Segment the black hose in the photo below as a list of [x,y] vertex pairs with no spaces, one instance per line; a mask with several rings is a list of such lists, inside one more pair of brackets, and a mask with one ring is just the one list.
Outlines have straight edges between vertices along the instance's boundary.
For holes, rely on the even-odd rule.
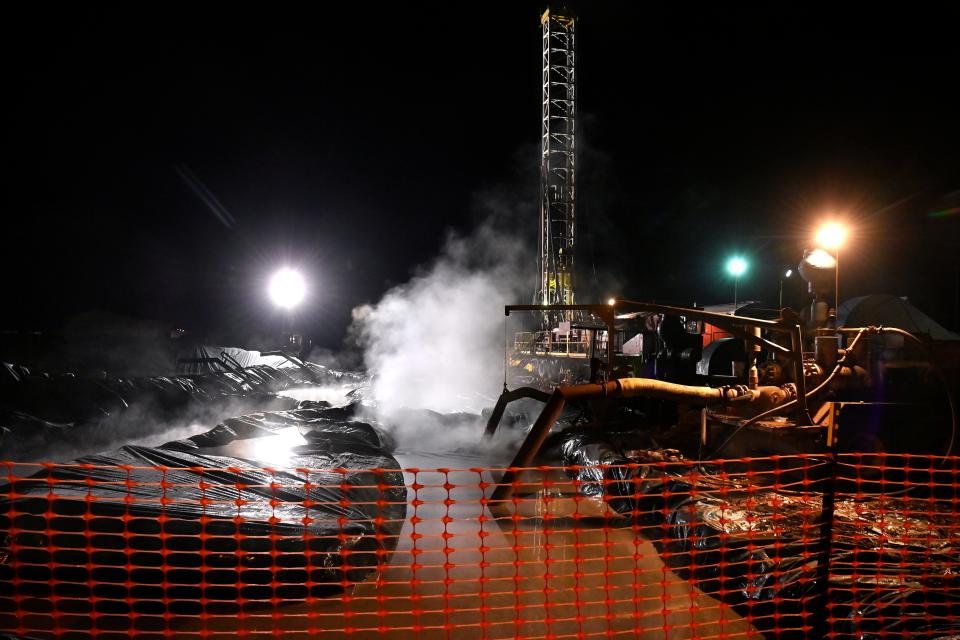
[[[714,449],[711,455],[712,458],[745,428],[761,420],[774,415],[797,404],[800,398],[794,399],[759,414],[749,419],[740,425],[725,439],[723,443]],[[831,372],[818,386],[805,394],[806,399],[810,399],[823,390],[836,376],[845,364],[848,357],[867,328],[861,328]]]
[[926,345],[918,337],[907,331],[899,328],[891,327],[879,327],[877,333],[892,333],[906,337],[911,339],[920,347],[930,364],[931,368],[937,375],[940,379],[947,397],[951,415],[951,433],[945,457],[949,457],[952,453],[955,444],[958,428],[956,402],[942,370],[936,363]]
[[[905,330],[895,327],[857,328],[857,334],[829,376],[819,385],[805,395],[808,399],[817,394],[830,383],[845,363],[847,356],[853,349],[863,334],[868,331],[880,334],[891,333],[903,336],[912,340],[921,348],[931,367],[940,379],[946,395],[951,416],[951,434],[945,454],[945,458],[951,455],[956,442],[958,430],[958,414],[955,400],[942,370],[936,363],[923,341],[913,334]],[[794,405],[798,400],[794,399],[751,418],[739,426],[734,431],[721,445],[714,449],[711,457],[715,456],[723,448],[744,428]],[[842,332],[850,332],[854,329],[849,329]]]

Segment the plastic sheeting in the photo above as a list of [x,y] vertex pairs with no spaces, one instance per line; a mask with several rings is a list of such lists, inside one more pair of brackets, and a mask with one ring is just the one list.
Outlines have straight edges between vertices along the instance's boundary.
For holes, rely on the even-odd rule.
[[198,374],[223,371],[224,367],[212,362],[201,362],[205,361],[220,360],[223,353],[242,367],[249,367],[259,365],[264,365],[276,368],[284,368],[297,366],[282,356],[264,356],[258,351],[232,347],[222,347],[210,345],[197,345],[189,351],[178,353],[177,373],[182,375],[189,374]]
[[960,617],[960,583],[955,570],[960,547],[950,523],[955,517],[952,504],[893,497],[838,500],[835,506],[828,591],[824,587],[816,564],[826,548],[820,535],[821,497],[780,491],[764,491],[739,495],[710,495],[676,506],[667,517],[668,540],[663,547],[669,563],[682,577],[696,580],[697,587],[750,613],[759,629],[773,633],[776,625],[799,627],[810,622],[819,607],[829,606],[833,637],[866,640],[885,638],[941,638],[957,631]]
[[[836,638],[875,640],[882,638],[947,638],[960,631],[960,582],[957,570],[960,542],[956,534],[955,496],[910,498],[888,470],[888,493],[865,493],[854,486],[840,486],[834,507],[829,546],[823,536],[823,492],[831,490],[827,458],[791,458],[694,464],[682,461],[677,451],[662,448],[645,432],[573,428],[555,435],[543,452],[561,456],[580,492],[639,523],[673,570],[705,592],[733,606],[769,637],[821,637],[829,631]],[[829,585],[824,585],[820,562],[830,553]],[[828,606],[830,621],[822,613]]]
[[[144,436],[143,430],[207,408],[224,407],[232,415],[257,409],[290,409],[296,406],[295,400],[277,397],[276,392],[292,387],[314,384],[310,373],[295,367],[280,369],[267,366],[255,366],[239,372],[220,371],[197,376],[163,376],[139,378],[112,378],[105,375],[95,379],[66,374],[58,376],[29,375],[11,384],[0,384],[0,459],[33,459],[50,451],[46,446],[55,440],[77,443],[83,442],[86,430],[113,431],[134,438]],[[202,420],[219,419],[222,415],[211,416],[208,412],[198,417]]]
[[672,491],[681,492],[684,488],[679,476],[687,469],[682,465],[672,472],[670,465],[653,467],[636,463],[679,462],[683,457],[678,450],[659,448],[646,432],[633,430],[625,431],[601,431],[591,427],[583,428],[570,428],[548,440],[543,449],[544,454],[554,459],[562,460],[564,466],[573,468],[570,473],[577,482],[580,492],[589,497],[603,500],[609,507],[622,514],[632,514],[645,519],[664,508],[662,496],[666,483],[675,484]]
[[178,354],[177,375],[197,375],[222,372],[238,365],[243,368],[266,367],[274,369],[298,369],[309,378],[318,383],[327,384],[343,382],[362,382],[365,377],[362,373],[336,370],[322,365],[301,360],[295,356],[275,355],[265,355],[261,352],[234,347],[222,347],[210,345],[196,345],[191,349]]
[[693,580],[699,589],[736,606],[742,614],[749,615],[757,629],[770,632],[780,627],[798,629],[814,624],[813,612],[824,605],[818,595],[821,584],[817,580],[817,562],[823,550],[819,537],[820,500],[781,492],[708,495],[692,500],[689,493],[667,513],[664,524],[652,536],[663,553],[666,563],[683,578]]
[[[17,581],[20,595],[35,597],[97,598],[102,611],[122,613],[135,608],[140,613],[201,613],[204,606],[237,611],[245,600],[287,601],[326,595],[348,588],[388,562],[406,515],[406,491],[398,463],[385,449],[391,445],[386,436],[368,424],[328,417],[317,403],[303,403],[310,408],[243,416],[225,421],[208,432],[153,448],[130,446],[76,460],[77,466],[55,467],[0,488],[0,529],[12,531],[11,562],[0,567],[0,585]],[[247,442],[257,451],[260,441],[294,427],[306,443],[292,448],[289,470],[271,469],[257,459],[217,455],[224,448]]]

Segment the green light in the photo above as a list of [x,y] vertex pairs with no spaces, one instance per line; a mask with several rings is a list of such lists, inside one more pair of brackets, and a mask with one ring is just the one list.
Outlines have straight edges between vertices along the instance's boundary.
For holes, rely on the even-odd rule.
[[740,257],[733,257],[727,262],[726,267],[729,274],[738,278],[746,272],[748,267],[747,261]]

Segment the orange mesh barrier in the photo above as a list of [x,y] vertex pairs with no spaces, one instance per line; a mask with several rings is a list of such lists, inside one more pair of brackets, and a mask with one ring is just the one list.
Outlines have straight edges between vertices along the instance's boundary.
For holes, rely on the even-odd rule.
[[[519,470],[508,500],[490,500],[503,469],[371,470],[348,482],[345,470],[259,470],[272,480],[252,487],[238,469],[190,469],[200,480],[182,487],[183,468],[3,463],[0,510],[4,538],[0,547],[0,630],[35,638],[225,638],[229,637],[418,638],[743,638],[946,638],[960,626],[957,458],[881,455],[802,456],[757,459]],[[193,505],[180,504],[186,489],[201,496]]]
[[830,585],[829,629],[831,637],[897,638],[956,638],[960,630],[960,524],[957,518],[960,458],[887,454],[871,455],[845,454],[838,457],[835,477],[830,486],[835,497],[831,527],[829,565]]

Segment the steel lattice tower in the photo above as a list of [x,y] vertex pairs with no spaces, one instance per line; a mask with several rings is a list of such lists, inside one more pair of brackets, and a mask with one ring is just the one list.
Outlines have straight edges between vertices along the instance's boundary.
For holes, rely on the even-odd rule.
[[549,9],[542,14],[542,101],[539,258],[540,278],[534,304],[574,304],[573,275],[576,230],[575,185],[575,118],[576,112],[575,87],[574,18],[552,14]]

